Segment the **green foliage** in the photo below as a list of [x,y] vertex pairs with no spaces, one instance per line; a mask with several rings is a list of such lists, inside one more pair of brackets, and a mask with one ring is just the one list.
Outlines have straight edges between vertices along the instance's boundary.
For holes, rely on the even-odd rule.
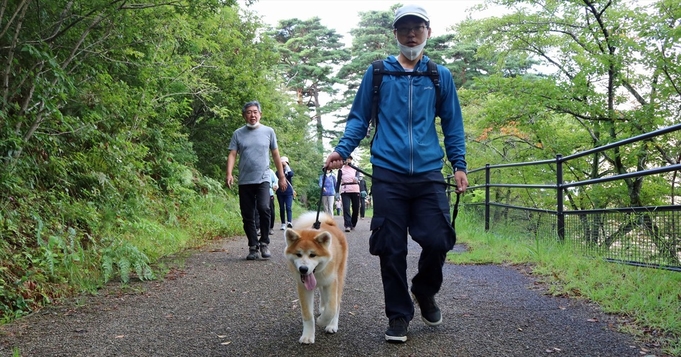
[[328,105],[331,110],[340,112],[338,119],[335,123],[336,128],[341,128],[345,121],[345,116],[351,105],[363,77],[369,66],[374,60],[383,59],[392,54],[397,53],[398,49],[391,29],[394,10],[400,6],[396,4],[384,11],[375,11],[359,12],[359,20],[356,27],[349,32],[353,37],[351,48],[351,59],[343,64],[336,75],[346,89],[341,94],[340,98],[334,97]]
[[[496,63],[490,76],[478,77],[460,93],[465,110],[469,140],[469,167],[475,168],[490,164],[554,159],[558,154],[565,156],[641,134],[676,122],[681,112],[668,110],[667,104],[674,96],[658,96],[662,88],[679,85],[677,76],[654,76],[673,67],[659,51],[672,52],[669,44],[678,34],[648,29],[662,23],[679,23],[679,17],[664,1],[645,7],[625,2],[609,4],[586,4],[581,2],[541,1],[491,1],[487,4],[505,6],[509,10],[504,16],[479,20],[469,20],[456,27],[457,40],[476,52],[475,59]],[[565,182],[593,179],[675,163],[679,153],[678,138],[676,134],[568,162],[564,168]],[[669,175],[643,180],[632,179],[568,191],[567,200],[572,209],[585,209],[653,205],[666,201],[675,184]],[[506,183],[554,184],[555,168],[552,164],[497,172]],[[507,204],[551,209],[551,197],[509,189],[495,189],[493,194]],[[480,185],[484,177],[479,175],[470,181]],[[649,43],[660,44],[658,49],[650,48]]]
[[244,124],[240,109],[244,103],[254,100],[260,101],[263,107],[263,124],[277,128],[280,122],[285,122],[284,109],[279,103],[286,103],[291,100],[281,97],[277,90],[277,81],[271,78],[271,68],[276,62],[278,58],[272,50],[272,42],[269,38],[259,35],[258,30],[261,25],[252,18],[242,19],[236,9],[228,9],[215,18],[205,20],[199,19],[191,22],[194,28],[191,33],[183,32],[184,41],[192,45],[182,47],[182,55],[193,60],[186,65],[193,66],[197,63],[203,64],[198,68],[192,71],[200,84],[211,86],[206,88],[198,88],[185,96],[193,109],[183,117],[183,124],[198,158],[197,167],[203,174],[224,182],[225,165],[228,154],[228,145],[233,131]]
[[[257,98],[276,116],[287,111],[289,99],[277,92],[270,68],[277,60],[269,40],[257,34],[261,24],[239,16],[233,1],[151,1],[141,7],[96,0],[70,7],[64,0],[41,4],[32,1],[7,4],[6,12],[17,16],[8,18],[0,38],[0,61],[6,70],[0,105],[0,313],[3,322],[31,312],[58,297],[96,289],[109,279],[153,279],[153,264],[168,255],[221,234],[234,235],[241,223],[232,193],[222,190],[222,169],[230,132],[242,123],[239,110],[243,102]],[[204,199],[218,203],[212,217],[201,218]]]
[[102,269],[104,278],[104,282],[107,282],[116,275],[119,275],[122,282],[126,283],[130,281],[131,273],[134,272],[140,280],[149,280],[154,279],[154,275],[149,263],[149,258],[136,247],[128,242],[116,242],[102,249]]
[[188,237],[193,240],[188,241],[188,245],[193,246],[201,245],[202,242],[218,237],[230,237],[243,233],[242,223],[240,214],[238,198],[232,195],[218,194],[216,190],[216,193],[210,193],[195,201],[190,205],[183,207],[182,216],[187,218],[187,225],[193,227]]
[[[49,274],[53,276],[62,276],[69,281],[75,281],[79,278],[79,274],[88,268],[79,266],[81,263],[85,263],[89,257],[87,257],[79,238],[77,237],[75,229],[68,227],[64,235],[50,235],[46,241],[41,238],[42,222],[39,221],[37,240],[42,253],[40,265],[44,266]],[[57,270],[61,270],[60,274],[55,274]]]
[[[22,253],[15,253],[11,255],[11,260],[0,266],[0,311],[2,315],[1,321],[7,321],[31,312],[43,304],[50,303],[54,298],[70,292],[71,287],[78,287],[83,290],[91,291],[97,287],[97,274],[92,274],[93,267],[96,257],[92,250],[85,250],[83,242],[83,236],[79,236],[73,228],[69,227],[62,232],[56,232],[45,239],[41,236],[45,228],[42,219],[36,218],[37,223],[36,234],[37,248],[32,250],[24,249]],[[9,258],[9,252],[4,252],[2,259]]]
[[269,34],[275,42],[277,51],[280,57],[277,69],[277,74],[281,75],[284,82],[284,90],[294,93],[297,104],[307,110],[308,119],[314,123],[314,151],[321,155],[323,151],[323,139],[329,135],[324,128],[322,121],[322,116],[336,109],[322,104],[320,100],[320,95],[334,95],[337,91],[334,85],[340,83],[339,79],[333,75],[338,65],[349,59],[350,54],[340,41],[342,37],[335,30],[327,28],[321,24],[319,18],[314,17],[307,20],[302,20],[295,18],[280,21],[276,28],[270,30]]

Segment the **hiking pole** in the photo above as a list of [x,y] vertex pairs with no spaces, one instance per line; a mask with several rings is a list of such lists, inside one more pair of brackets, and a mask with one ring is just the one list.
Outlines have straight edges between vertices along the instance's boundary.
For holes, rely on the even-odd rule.
[[320,198],[318,204],[317,211],[316,220],[313,225],[313,228],[318,229],[320,228],[321,224],[319,220],[319,216],[320,214],[323,197],[324,187],[325,185],[327,168],[325,167],[323,168],[322,177],[323,175],[320,191]]

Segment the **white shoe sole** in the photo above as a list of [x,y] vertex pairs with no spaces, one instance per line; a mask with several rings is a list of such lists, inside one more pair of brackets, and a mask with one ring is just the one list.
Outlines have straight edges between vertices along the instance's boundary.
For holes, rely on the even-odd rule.
[[425,317],[421,316],[422,321],[427,325],[430,326],[437,326],[441,324],[442,322],[442,317],[440,317],[440,320],[435,322],[428,321]]
[[385,340],[387,341],[402,342],[406,342],[407,340],[407,336],[401,336],[403,337],[395,336],[391,336],[386,334],[385,336]]

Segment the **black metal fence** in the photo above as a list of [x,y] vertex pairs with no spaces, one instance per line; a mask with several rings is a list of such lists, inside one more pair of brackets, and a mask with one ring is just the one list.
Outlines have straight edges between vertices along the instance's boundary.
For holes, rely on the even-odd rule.
[[[580,247],[587,254],[604,258],[609,261],[681,271],[681,205],[673,203],[681,199],[674,190],[678,180],[674,172],[681,169],[681,163],[572,182],[564,182],[564,169],[575,170],[568,162],[589,156],[593,160],[594,156],[609,150],[618,150],[623,146],[643,141],[681,130],[681,124],[679,124],[565,157],[557,155],[555,159],[527,162],[491,165],[468,171],[471,185],[462,200],[462,207],[470,213],[481,215],[484,220],[485,230],[490,230],[494,224],[539,237],[554,237],[566,243]],[[653,192],[663,198],[656,201],[668,200],[673,204],[641,207],[613,207],[612,202],[605,202],[602,207],[585,208],[576,201],[592,192],[622,191],[626,194],[627,186],[615,184],[624,180],[635,180],[649,176],[655,177],[659,187],[668,187],[667,192]],[[555,184],[532,184],[503,182],[509,177],[522,177],[520,168],[543,164],[542,172],[555,179]],[[516,170],[513,175],[505,175],[506,170]],[[493,180],[493,173],[498,174],[499,179]],[[536,182],[536,177],[524,181]]]

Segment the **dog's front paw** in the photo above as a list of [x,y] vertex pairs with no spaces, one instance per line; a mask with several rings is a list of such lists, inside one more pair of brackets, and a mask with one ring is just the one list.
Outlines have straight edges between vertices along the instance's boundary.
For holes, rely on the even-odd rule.
[[304,334],[300,337],[299,342],[302,344],[314,344],[315,340],[314,335],[310,336],[307,336]]
[[332,334],[337,332],[338,330],[338,326],[337,324],[335,325],[329,325],[325,327],[325,332],[329,334]]

